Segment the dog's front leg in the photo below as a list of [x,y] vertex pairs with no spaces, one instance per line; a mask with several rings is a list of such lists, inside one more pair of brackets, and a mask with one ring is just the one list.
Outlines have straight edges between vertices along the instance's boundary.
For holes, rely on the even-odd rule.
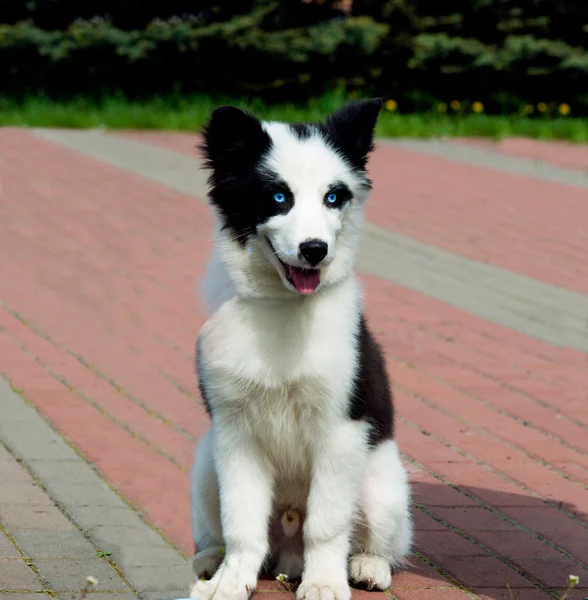
[[301,584],[297,592],[298,600],[350,600],[351,594],[348,579],[348,557],[351,531],[358,504],[362,477],[367,457],[367,433],[366,424],[358,421],[347,421],[336,426],[318,446],[314,462],[304,533],[304,555],[305,565]]
[[217,422],[214,426],[214,454],[219,484],[222,526],[226,549],[225,559],[210,581],[197,581],[191,589],[191,597],[208,600],[214,595],[215,600],[247,600],[256,588],[258,575],[268,551],[268,526],[272,501],[272,475],[268,465],[264,462],[245,428],[239,429],[234,422]]

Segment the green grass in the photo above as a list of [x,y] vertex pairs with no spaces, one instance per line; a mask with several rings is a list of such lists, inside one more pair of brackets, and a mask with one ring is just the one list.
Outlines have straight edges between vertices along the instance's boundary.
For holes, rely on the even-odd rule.
[[[291,121],[320,119],[343,103],[344,99],[338,94],[327,94],[321,98],[312,100],[305,106],[284,104],[268,105],[259,100],[249,101],[201,96],[151,99],[139,103],[119,98],[111,98],[100,102],[90,101],[82,98],[66,101],[54,101],[41,97],[32,97],[20,103],[0,97],[0,126],[13,126],[87,128],[103,127],[111,129],[158,129],[194,131],[204,123],[215,106],[226,102],[248,108],[264,118]],[[391,137],[480,136],[499,139],[510,136],[522,136],[547,140],[556,139],[577,142],[588,142],[588,118],[550,117],[497,116],[481,114],[465,113],[443,114],[434,112],[418,114],[401,114],[384,110],[378,125],[378,135]]]

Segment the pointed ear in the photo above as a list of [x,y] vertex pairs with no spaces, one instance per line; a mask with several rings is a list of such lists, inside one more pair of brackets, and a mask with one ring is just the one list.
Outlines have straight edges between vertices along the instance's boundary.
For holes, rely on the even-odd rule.
[[203,152],[208,167],[215,169],[249,166],[257,161],[262,153],[269,145],[270,141],[268,135],[263,129],[260,121],[252,114],[232,106],[222,106],[214,110],[208,122],[203,129],[203,141],[200,148]]
[[373,138],[377,119],[383,103],[381,98],[367,100],[355,101],[348,104],[333,113],[327,120],[326,125],[330,133],[337,141],[345,155],[359,168],[364,169],[367,162],[367,156],[373,149]]

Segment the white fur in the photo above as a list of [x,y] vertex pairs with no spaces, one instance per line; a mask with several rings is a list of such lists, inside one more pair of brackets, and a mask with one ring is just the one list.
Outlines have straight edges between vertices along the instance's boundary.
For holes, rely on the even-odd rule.
[[[349,420],[346,407],[358,361],[355,338],[361,309],[360,291],[353,269],[365,197],[364,181],[317,136],[301,142],[283,124],[263,124],[273,139],[273,149],[266,164],[281,175],[295,195],[295,205],[288,214],[271,218],[243,248],[217,225],[212,259],[203,288],[205,302],[212,314],[202,328],[199,340],[199,367],[213,413],[212,430],[202,439],[197,450],[192,477],[192,515],[194,539],[199,549],[192,563],[197,574],[214,570],[222,560],[222,546],[227,546],[225,559],[210,581],[197,581],[191,589],[191,597],[207,600],[213,596],[221,600],[246,600],[255,588],[260,569],[268,556],[276,559],[277,569],[292,578],[303,574],[297,598],[309,600],[350,600],[349,578],[385,590],[391,583],[391,565],[399,564],[410,550],[411,532],[408,480],[394,441],[383,442],[371,450],[367,442],[369,430],[366,422]],[[268,236],[282,261],[297,265],[296,251],[301,241],[317,237],[329,244],[329,252],[321,269],[321,284],[313,295],[302,297],[290,286],[264,237]],[[333,180],[344,181],[355,197],[343,210],[328,209],[321,200]],[[285,509],[294,509],[303,520],[301,536],[270,534],[270,523],[277,513],[278,524]]]

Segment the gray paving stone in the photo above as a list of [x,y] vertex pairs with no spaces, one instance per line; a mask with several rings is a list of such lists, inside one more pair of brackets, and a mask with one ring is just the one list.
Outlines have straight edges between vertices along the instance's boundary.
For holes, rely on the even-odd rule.
[[[101,592],[89,592],[86,597],[86,600],[137,600],[137,595],[131,592],[111,592],[107,593]],[[78,600],[78,595],[80,594],[69,592],[58,593],[56,597],[60,600]]]
[[43,482],[63,482],[67,483],[74,482],[81,485],[91,482],[101,481],[99,475],[93,471],[93,469],[78,456],[74,454],[73,456],[69,455],[67,459],[63,458],[59,459],[27,459],[28,463],[33,470],[38,471],[42,474]]
[[56,531],[39,531],[31,530],[15,532],[14,536],[23,552],[29,557],[36,559],[58,559],[65,558],[74,559],[84,558],[89,559],[96,558],[96,548],[77,530],[73,527],[71,530],[65,531],[60,530]]
[[[23,455],[23,459],[28,460],[34,459],[53,460],[66,460],[77,457],[76,453],[68,446],[62,443],[64,442],[57,433],[50,429],[44,433],[41,433],[38,437],[32,438],[27,445],[26,451]],[[23,435],[27,433],[26,429],[28,425],[26,422],[7,422],[3,420],[0,424],[0,436],[9,444]]]
[[118,590],[129,591],[128,586],[123,582],[118,574],[106,560],[95,558],[96,559],[64,560],[36,560],[35,564],[41,575],[49,584],[53,591],[70,591],[81,590],[86,584],[86,578],[91,575],[98,580],[98,584],[92,588],[97,591],[112,590]]
[[47,600],[51,597],[48,594],[36,592],[32,593],[31,592],[27,593],[12,592],[10,593],[0,591],[0,600]]
[[[146,525],[136,512],[117,495],[96,472],[61,439],[35,410],[14,393],[4,380],[0,379],[0,414],[10,414],[15,423],[24,424],[18,435],[7,438],[0,433],[0,442],[5,442],[11,452],[3,452],[0,443],[0,460],[8,464],[13,481],[11,495],[17,502],[0,504],[0,519],[10,523],[12,533],[25,552],[33,557],[41,572],[49,581],[61,598],[71,598],[72,593],[84,586],[88,575],[94,575],[100,584],[88,594],[88,600],[104,600],[108,597],[129,600],[146,585],[151,586],[155,577],[160,595],[167,600],[185,596],[188,588],[179,589],[191,574],[186,560],[155,531]],[[96,547],[112,553],[111,558],[125,574],[133,589],[129,588],[107,561],[96,556]],[[25,469],[12,458],[11,453],[23,461],[47,490],[51,498],[38,486],[33,486],[31,476],[21,478],[16,465],[25,473]],[[39,440],[56,446],[53,456],[65,459],[45,458]],[[92,537],[92,544],[61,511],[62,508],[78,526]],[[24,502],[19,496],[40,500],[38,504]],[[10,562],[15,565],[27,565],[14,557]],[[42,589],[38,581],[33,587],[15,589]],[[118,593],[99,594],[100,589]],[[22,567],[14,567],[24,578]]]
[[88,530],[102,526],[106,523],[110,526],[118,526],[120,525],[128,527],[144,528],[145,524],[139,517],[129,510],[129,506],[121,502],[121,506],[101,505],[95,505],[91,506],[85,505],[73,505],[69,507],[68,511],[77,522],[84,523],[84,528]]
[[190,570],[188,565],[182,566],[166,566],[149,566],[133,567],[128,570],[129,576],[135,584],[137,588],[146,591],[165,591],[169,594],[169,589],[168,578],[172,578],[176,584],[176,589],[183,590],[184,598],[187,593],[192,579]]
[[[0,443],[0,480],[3,484],[3,486],[9,483],[24,483],[33,481],[30,474],[23,468],[21,464],[12,457],[4,447]],[[0,501],[3,499],[0,495]]]
[[109,524],[86,529],[100,548],[104,549],[113,550],[121,548],[154,547],[171,548],[163,538],[153,530],[144,525],[141,527],[114,525]]
[[58,480],[50,480],[44,481],[44,485],[52,496],[59,502],[74,506],[92,506],[129,507],[126,503],[112,491],[106,483],[98,478],[95,482],[90,485],[76,482],[69,482]]
[[32,570],[23,560],[7,559],[0,559],[0,590],[6,591],[11,590],[19,591],[20,590],[26,590],[35,591],[43,587],[40,580]]
[[[586,296],[553,286],[454,254],[379,227],[367,222],[360,247],[358,262],[359,270],[448,303],[479,317],[553,344],[588,352],[588,300]],[[40,137],[162,184],[204,202],[207,194],[206,175],[199,167],[197,159],[159,147],[94,131],[38,129],[32,131]],[[471,148],[463,149],[454,143],[450,149],[447,142],[397,141],[391,142],[403,147],[436,153],[452,159],[519,172],[533,177],[575,185],[588,186],[588,178],[585,174],[511,157],[497,158],[496,154]]]
[[12,542],[4,533],[0,532],[0,559],[16,558],[20,558],[21,556],[17,549]]
[[4,504],[17,503],[21,503],[50,506],[54,505],[43,489],[38,486],[30,477],[28,481],[14,482],[3,482],[2,489],[0,492],[0,503]]
[[169,546],[157,546],[147,545],[145,546],[119,546],[114,550],[113,555],[117,563],[121,565],[126,572],[135,567],[144,566],[142,567],[153,566],[179,566],[178,553]]
[[[176,599],[187,598],[188,594],[189,588],[174,588],[176,589],[162,590],[153,590],[141,592],[138,594],[139,600],[172,600]],[[294,596],[292,596],[292,600],[294,600]]]
[[450,140],[434,140],[402,139],[393,139],[381,140],[380,142],[406,149],[413,150],[476,166],[524,175],[546,181],[582,187],[588,187],[588,172],[555,166],[536,160],[505,155],[481,148],[477,148],[470,146],[462,146]]
[[472,314],[558,346],[570,347],[584,352],[588,351],[588,297],[525,277],[487,264],[480,263],[422,243],[405,236],[384,230],[370,223],[366,223],[357,266],[365,273],[373,275],[448,303]]
[[0,506],[0,520],[16,538],[19,530],[69,531],[77,531],[71,523],[54,505],[40,504],[16,503],[6,504],[2,503]]

